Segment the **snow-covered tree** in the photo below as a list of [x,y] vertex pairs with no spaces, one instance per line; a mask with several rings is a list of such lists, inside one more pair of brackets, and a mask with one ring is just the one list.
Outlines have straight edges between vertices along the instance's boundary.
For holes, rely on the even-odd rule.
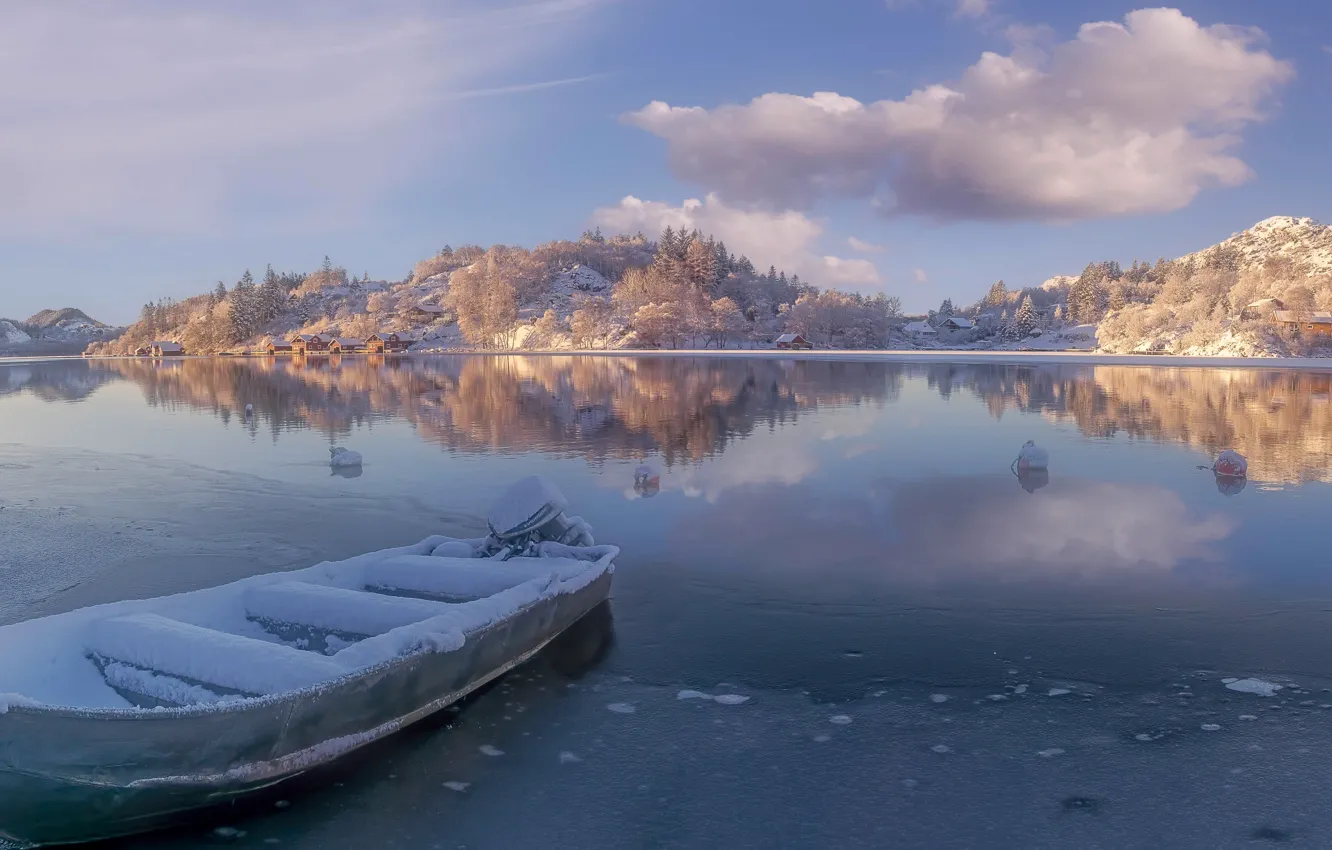
[[1003,308],[1007,302],[1007,297],[1008,293],[1007,288],[1003,280],[1000,280],[992,285],[984,301],[984,306]]
[[1029,336],[1031,332],[1037,328],[1039,317],[1034,308],[1029,295],[1024,297],[1013,321],[1013,331],[1015,336],[1020,339]]
[[684,263],[686,273],[692,286],[701,291],[711,291],[716,283],[717,277],[716,252],[714,247],[710,249],[707,243],[702,241],[692,241],[686,251]]

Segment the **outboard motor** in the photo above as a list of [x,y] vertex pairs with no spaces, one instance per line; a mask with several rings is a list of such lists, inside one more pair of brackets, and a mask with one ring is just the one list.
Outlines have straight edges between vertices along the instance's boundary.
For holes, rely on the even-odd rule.
[[579,517],[567,517],[564,512],[568,507],[567,500],[552,481],[537,474],[523,479],[510,486],[486,516],[490,533],[489,548],[495,557],[506,559],[525,552],[534,545],[548,541],[571,546],[594,546],[590,526]]

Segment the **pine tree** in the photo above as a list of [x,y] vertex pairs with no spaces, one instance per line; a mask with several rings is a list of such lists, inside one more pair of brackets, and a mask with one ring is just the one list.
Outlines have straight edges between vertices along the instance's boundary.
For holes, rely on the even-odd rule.
[[230,306],[230,316],[234,339],[238,341],[246,339],[254,333],[259,323],[259,313],[258,294],[251,274],[247,268],[239,282],[234,286],[229,300]]
[[991,286],[985,300],[985,305],[992,307],[1002,307],[1006,304],[1007,298],[1007,289],[1003,280],[1000,280]]
[[1025,296],[1014,318],[1014,333],[1017,338],[1026,338],[1038,325],[1038,316],[1032,304],[1030,296]]
[[716,282],[716,255],[715,248],[709,248],[704,241],[692,241],[687,250],[684,266],[691,285],[700,290],[710,291]]
[[734,258],[728,253],[724,242],[718,241],[715,246],[715,255],[716,277],[719,282],[729,276],[733,270]]
[[225,284],[219,280],[212,294],[212,302],[216,304],[220,303],[226,299],[227,295],[227,290]]
[[936,314],[942,319],[946,319],[955,315],[955,309],[951,299],[945,298]]
[[769,273],[768,271],[767,275],[767,279],[769,283],[774,284],[778,281],[777,272],[774,265],[770,265]]
[[320,271],[325,277],[326,282],[331,276],[333,271],[333,267],[329,256],[325,254]]
[[1061,325],[1064,320],[1064,310],[1062,305],[1056,305],[1053,315],[1053,320],[1056,325]]
[[671,226],[667,225],[663,231],[659,240],[657,250],[657,256],[673,257],[677,251],[677,238],[674,231]]

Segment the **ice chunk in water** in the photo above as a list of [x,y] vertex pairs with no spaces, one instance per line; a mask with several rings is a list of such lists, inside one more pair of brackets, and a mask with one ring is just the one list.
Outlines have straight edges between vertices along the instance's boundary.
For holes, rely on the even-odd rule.
[[1281,685],[1254,678],[1246,678],[1225,683],[1225,687],[1231,690],[1266,697],[1274,696],[1276,692],[1282,689]]
[[631,714],[635,713],[636,709],[634,705],[627,703],[612,703],[606,707],[611,711],[620,714]]
[[724,705],[739,705],[749,701],[750,697],[736,694],[721,694],[714,697],[715,702]]
[[457,792],[465,792],[470,787],[470,783],[457,781],[448,781],[443,783],[443,787],[444,787]]
[[944,694],[936,694],[931,694],[930,699],[933,703],[940,704],[948,701],[950,697]]
[[847,725],[852,722],[852,718],[848,715],[840,714],[838,715],[834,715],[829,718],[830,722],[836,725]]
[[679,691],[677,695],[677,699],[682,700],[690,700],[695,699],[708,700],[712,700],[714,696],[700,691],[687,689]]
[[487,744],[479,747],[479,751],[487,756],[494,757],[503,756],[505,752],[491,745]]

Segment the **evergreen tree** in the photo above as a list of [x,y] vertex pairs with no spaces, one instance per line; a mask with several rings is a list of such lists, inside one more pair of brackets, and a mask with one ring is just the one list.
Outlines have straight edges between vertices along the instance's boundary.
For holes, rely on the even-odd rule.
[[942,319],[946,319],[955,315],[955,309],[951,299],[945,298],[936,314]]
[[320,270],[325,277],[325,282],[332,276],[333,268],[329,255],[325,255]]
[[715,264],[716,260],[715,248],[709,248],[704,241],[691,241],[684,262],[685,270],[691,285],[699,290],[710,291],[715,284],[717,277]]
[[230,316],[234,341],[242,341],[254,333],[259,323],[261,306],[258,302],[258,294],[251,274],[247,268],[239,282],[234,286],[230,296]]
[[1015,336],[1020,339],[1028,337],[1037,326],[1039,318],[1032,304],[1030,296],[1025,296],[1014,318],[1013,324]]
[[1006,304],[1008,291],[1003,280],[1000,280],[991,286],[985,300],[985,305],[991,307],[1002,307]]
[[734,269],[734,257],[728,253],[724,242],[718,241],[715,246],[716,268],[716,276],[718,281],[724,280]]
[[659,240],[657,250],[657,255],[671,257],[675,256],[677,252],[677,238],[675,233],[671,226],[667,225],[663,231]]
[[1062,305],[1056,305],[1053,315],[1053,320],[1056,325],[1061,325],[1064,320],[1064,310]]
[[776,284],[777,280],[777,272],[774,265],[770,265],[769,271],[767,274],[767,278],[768,282],[772,284]]
[[212,302],[216,304],[220,303],[226,299],[227,295],[227,290],[225,284],[219,280],[212,294]]

